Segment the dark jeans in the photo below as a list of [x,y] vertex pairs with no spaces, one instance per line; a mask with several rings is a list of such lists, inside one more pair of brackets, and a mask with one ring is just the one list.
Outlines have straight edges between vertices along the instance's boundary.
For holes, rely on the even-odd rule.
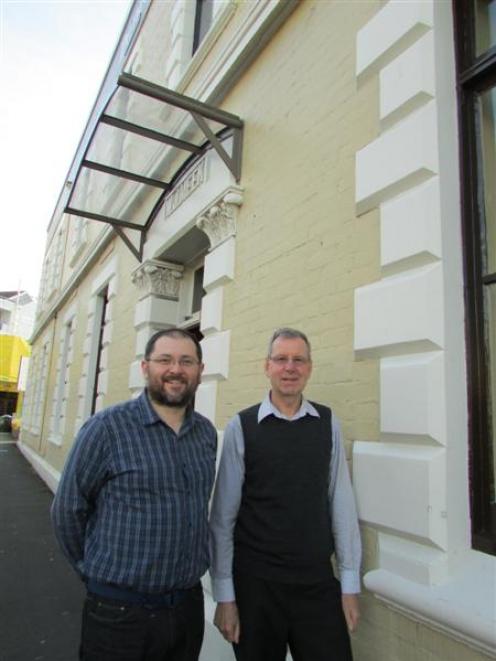
[[294,661],[352,661],[352,656],[349,636],[342,608],[340,584],[335,578],[316,584],[309,585],[287,584],[264,580],[250,576],[237,574],[234,578],[237,605],[239,611],[241,632],[239,645],[233,645],[237,661],[285,661],[288,646]]
[[128,605],[116,600],[103,598],[89,594],[84,604],[80,653],[80,661],[198,661],[204,633],[204,607],[202,587],[199,585],[194,588],[177,604],[172,607],[151,608],[138,605]]

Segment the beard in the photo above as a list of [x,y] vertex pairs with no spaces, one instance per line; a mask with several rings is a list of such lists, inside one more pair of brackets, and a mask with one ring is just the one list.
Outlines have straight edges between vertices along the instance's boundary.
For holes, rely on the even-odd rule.
[[[149,380],[147,386],[147,390],[150,397],[156,404],[162,405],[174,408],[185,408],[192,403],[199,383],[199,377],[190,381],[182,377],[166,377],[153,380]],[[180,392],[174,393],[169,392],[164,388],[164,384],[169,383],[176,383],[178,382],[184,384],[184,388]]]

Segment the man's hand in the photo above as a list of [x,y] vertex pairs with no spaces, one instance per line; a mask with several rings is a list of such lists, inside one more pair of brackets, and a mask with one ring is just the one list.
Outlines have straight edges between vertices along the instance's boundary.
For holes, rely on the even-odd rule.
[[360,616],[360,612],[359,607],[358,598],[357,594],[342,594],[342,606],[345,618],[349,632],[352,633],[356,631],[358,624]]
[[224,602],[217,605],[214,617],[214,624],[226,640],[231,643],[239,643],[240,627],[237,607],[235,602]]

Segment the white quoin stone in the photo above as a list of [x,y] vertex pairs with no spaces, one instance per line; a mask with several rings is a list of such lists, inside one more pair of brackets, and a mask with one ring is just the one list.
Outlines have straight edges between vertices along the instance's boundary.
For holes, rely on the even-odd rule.
[[401,445],[363,441],[354,443],[353,462],[353,478],[360,520],[365,523],[400,532],[423,541],[428,541],[442,548],[446,548],[445,449],[410,445]]
[[407,2],[389,2],[357,33],[356,66],[356,73],[358,77],[378,70],[386,63],[397,56],[406,48],[432,27],[433,23],[433,4],[424,0],[411,0]]
[[437,352],[382,359],[380,367],[381,399],[381,434],[386,434],[389,440],[395,437],[415,437],[426,442],[437,442],[446,445],[446,413],[444,367],[444,352]]
[[379,204],[428,179],[438,173],[438,148],[436,106],[433,100],[356,153],[356,185],[355,196],[358,214],[363,214]]
[[434,38],[431,30],[400,56],[383,69],[380,73],[380,115],[383,125],[391,123],[394,119],[398,119],[416,107],[433,98],[435,94],[434,65]]
[[385,356],[414,351],[432,351],[443,347],[444,331],[442,269],[440,264],[434,264],[391,277],[355,290],[355,332],[354,349],[366,356]]
[[440,259],[442,254],[441,243],[441,220],[439,182],[438,176],[382,204],[380,209],[381,221],[381,263],[383,267],[390,267],[395,264],[413,258],[431,260]]

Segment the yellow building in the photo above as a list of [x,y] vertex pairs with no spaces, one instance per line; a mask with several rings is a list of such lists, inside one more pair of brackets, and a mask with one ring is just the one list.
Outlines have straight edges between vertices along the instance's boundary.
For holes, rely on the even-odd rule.
[[[134,2],[50,223],[20,448],[54,490],[76,432],[92,412],[136,394],[143,386],[139,367],[146,341],[156,329],[178,325],[201,334],[206,366],[195,404],[222,432],[229,416],[262,398],[266,385],[261,368],[268,338],[276,326],[289,325],[305,330],[313,344],[314,371],[307,395],[332,407],[342,421],[364,540],[362,623],[352,642],[356,661],[486,661],[496,655],[496,530],[494,517],[496,386],[496,214],[494,200],[496,97],[496,16],[489,2],[421,0],[352,2],[313,0],[208,1],[178,0],[170,2]],[[232,653],[211,625],[213,606],[205,579],[207,628],[202,661],[232,660]]]
[[25,372],[27,368],[27,361],[31,353],[31,349],[28,343],[21,337],[0,334],[0,415],[7,414],[15,414],[19,416],[22,408],[24,389]]

